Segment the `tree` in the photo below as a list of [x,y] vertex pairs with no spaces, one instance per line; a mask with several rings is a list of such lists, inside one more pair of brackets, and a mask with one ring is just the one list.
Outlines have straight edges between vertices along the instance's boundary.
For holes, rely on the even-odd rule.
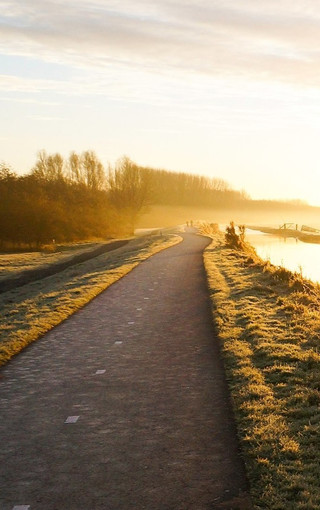
[[0,165],[0,181],[7,181],[11,179],[16,179],[17,175],[12,171],[11,167],[4,162],[1,162]]
[[103,165],[98,159],[96,155],[93,151],[86,151],[81,154],[81,159],[83,171],[85,178],[85,183],[87,187],[93,190],[99,190],[105,188],[106,178]]
[[138,217],[146,206],[150,204],[152,195],[150,173],[148,169],[144,169],[138,166],[127,157],[123,157],[117,161],[114,168],[110,167],[108,176],[109,194],[109,199],[111,203],[126,219],[130,233],[134,233],[134,228]]
[[65,176],[64,169],[64,161],[62,156],[58,153],[50,155],[47,154],[46,151],[43,150],[38,153],[38,158],[35,165],[32,169],[32,173],[36,178],[48,181],[60,180],[64,180]]
[[106,183],[106,177],[104,167],[96,155],[93,151],[85,151],[80,154],[78,154],[74,151],[70,153],[67,163],[69,177],[71,181],[84,186],[94,191],[105,189]]
[[79,184],[84,184],[84,178],[82,168],[81,160],[81,156],[76,153],[77,152],[72,151],[69,156],[68,163],[67,162],[69,173],[69,177],[71,181],[76,183]]

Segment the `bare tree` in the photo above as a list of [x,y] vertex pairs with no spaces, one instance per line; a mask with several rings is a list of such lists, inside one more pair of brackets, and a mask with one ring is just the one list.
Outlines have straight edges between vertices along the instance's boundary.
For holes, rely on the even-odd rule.
[[4,180],[17,177],[16,175],[11,168],[10,165],[9,165],[4,162],[0,162],[0,180]]
[[50,155],[47,154],[46,151],[42,150],[37,155],[38,158],[35,165],[31,170],[32,174],[38,178],[50,181],[56,180],[60,180],[65,178],[64,165],[64,161],[62,156],[58,153]]
[[106,174],[103,166],[96,155],[93,151],[85,151],[80,154],[78,154],[74,151],[70,153],[68,160],[68,172],[70,180],[75,183],[84,185],[91,190],[101,190],[106,188]]
[[82,169],[81,156],[76,153],[77,152],[72,151],[69,156],[68,161],[68,171],[70,180],[78,184],[84,184],[84,178]]
[[224,180],[220,178],[212,178],[210,183],[213,190],[225,192],[225,191],[229,191],[231,189],[229,184]]
[[142,168],[138,166],[127,157],[123,157],[117,161],[114,168],[110,167],[108,176],[109,194],[109,198],[114,207],[122,213],[126,217],[130,229],[130,233],[134,233],[134,228],[139,215],[140,215],[145,207],[151,203],[151,197],[152,193],[151,188],[150,170]]
[[86,151],[82,153],[81,158],[82,167],[85,180],[87,187],[93,190],[104,189],[106,182],[106,178],[104,168],[102,164],[99,160],[96,155],[93,151]]

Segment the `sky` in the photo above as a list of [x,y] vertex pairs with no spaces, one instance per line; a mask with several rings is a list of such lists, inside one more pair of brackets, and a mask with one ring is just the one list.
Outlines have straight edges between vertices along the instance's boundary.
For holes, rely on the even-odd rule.
[[139,165],[198,174],[225,179],[234,189],[244,190],[254,199],[300,199],[320,207],[320,3],[312,0],[0,0],[0,159],[20,174],[29,172],[36,160],[38,151],[59,152],[66,158],[71,151],[93,150],[107,167],[125,154]]

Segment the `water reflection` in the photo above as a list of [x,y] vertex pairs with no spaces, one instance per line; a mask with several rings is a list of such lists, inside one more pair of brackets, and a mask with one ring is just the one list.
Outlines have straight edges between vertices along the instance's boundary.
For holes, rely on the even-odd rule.
[[247,229],[246,234],[246,239],[255,248],[258,255],[264,260],[268,260],[275,265],[280,265],[292,271],[301,272],[304,277],[320,283],[320,244],[311,244],[302,242],[294,238],[283,238]]

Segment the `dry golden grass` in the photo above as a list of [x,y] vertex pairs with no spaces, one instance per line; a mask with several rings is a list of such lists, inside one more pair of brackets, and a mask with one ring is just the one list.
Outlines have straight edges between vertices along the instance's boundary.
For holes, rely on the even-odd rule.
[[319,351],[320,315],[320,291],[318,286],[302,279],[300,275],[294,275],[282,268],[276,268],[260,260],[253,252],[247,253],[225,248],[223,235],[216,234],[204,255],[213,308],[213,314],[219,335],[241,441],[251,487],[252,496],[257,509],[298,510],[320,509],[320,492],[318,486],[320,475],[320,451],[318,446],[320,430],[320,357]]
[[42,247],[41,251],[34,251],[18,253],[0,253],[0,281],[8,277],[14,277],[18,276],[20,272],[32,269],[41,269],[53,264],[68,260],[78,254],[92,250],[100,245],[112,242],[112,241],[97,241],[77,243],[71,243],[64,245],[50,245]]
[[131,270],[141,262],[159,251],[180,242],[182,238],[177,235],[166,233],[162,235],[153,235],[133,240],[123,247],[72,267],[53,276],[32,283],[0,295],[1,322],[0,329],[0,365],[3,364],[29,344],[61,322]]

